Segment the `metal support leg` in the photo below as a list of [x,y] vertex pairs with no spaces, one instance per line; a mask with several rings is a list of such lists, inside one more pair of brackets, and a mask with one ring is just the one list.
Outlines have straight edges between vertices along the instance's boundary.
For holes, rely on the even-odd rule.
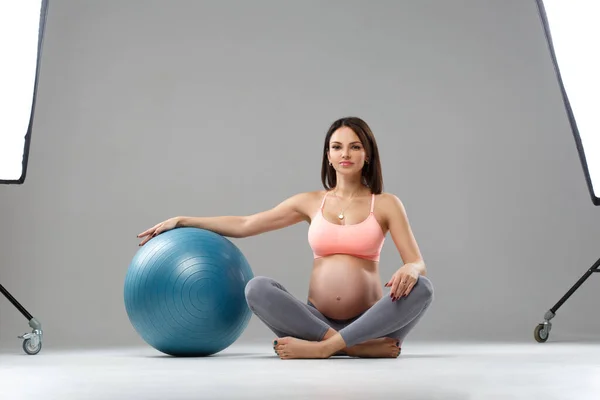
[[27,354],[32,355],[39,353],[42,347],[42,339],[43,335],[41,323],[30,314],[7,290],[0,284],[0,291],[23,315],[29,322],[29,326],[34,330],[30,333],[25,333],[17,338],[24,339],[22,347]]
[[549,321],[554,318],[558,309],[562,306],[581,285],[594,273],[600,272],[600,258],[584,274],[568,291],[552,308],[545,313],[544,318],[544,322],[536,326],[534,333],[534,337],[537,342],[543,343],[547,341],[552,325],[553,324]]

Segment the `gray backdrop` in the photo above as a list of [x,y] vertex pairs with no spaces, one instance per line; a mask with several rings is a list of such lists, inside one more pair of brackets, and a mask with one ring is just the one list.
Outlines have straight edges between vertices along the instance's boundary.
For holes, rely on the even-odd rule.
[[[321,1],[105,1],[53,0],[49,11],[38,101],[27,181],[23,186],[0,186],[0,281],[44,324],[46,348],[144,344],[129,323],[123,304],[123,283],[128,264],[138,248],[137,232],[175,215],[245,215],[268,209],[297,192],[320,189],[321,145],[331,121],[346,115],[361,116],[372,126],[381,149],[385,190],[402,198],[436,289],[436,302],[408,340],[533,340],[532,331],[543,315],[597,258],[600,211],[591,204],[533,0]],[[246,255],[256,275],[268,275],[280,281],[295,295],[305,300],[312,259],[306,236],[306,223],[235,242]],[[594,275],[559,311],[550,340],[594,338],[600,331],[595,304],[598,283]],[[29,330],[25,318],[0,296],[0,347],[20,351],[17,335]],[[402,263],[389,235],[381,259],[382,285]],[[254,317],[239,342],[270,341],[274,335]]]

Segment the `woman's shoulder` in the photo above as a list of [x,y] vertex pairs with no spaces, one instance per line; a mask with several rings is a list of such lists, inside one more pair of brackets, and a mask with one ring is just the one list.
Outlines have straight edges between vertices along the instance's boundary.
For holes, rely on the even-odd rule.
[[307,221],[310,221],[316,210],[318,210],[320,202],[326,192],[325,190],[314,190],[312,191],[298,192],[284,201],[287,203],[297,212],[301,213],[305,217]]
[[396,194],[387,192],[382,192],[381,194],[375,195],[375,197],[380,206],[385,209],[392,209],[405,208],[401,200]]

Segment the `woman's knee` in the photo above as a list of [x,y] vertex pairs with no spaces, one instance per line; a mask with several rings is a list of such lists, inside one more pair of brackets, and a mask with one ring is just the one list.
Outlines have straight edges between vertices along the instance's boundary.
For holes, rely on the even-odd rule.
[[434,290],[433,285],[430,279],[426,277],[421,275],[412,290],[417,294],[419,298],[421,298],[423,302],[429,303],[433,301],[434,295]]
[[247,283],[245,287],[245,296],[247,301],[250,305],[255,303],[260,300],[261,297],[263,297],[266,291],[273,287],[273,279],[263,276],[256,276]]

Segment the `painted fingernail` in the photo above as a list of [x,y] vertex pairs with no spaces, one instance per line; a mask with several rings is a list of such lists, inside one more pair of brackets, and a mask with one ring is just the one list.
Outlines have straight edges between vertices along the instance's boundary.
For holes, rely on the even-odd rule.
[[278,343],[276,339],[274,342],[274,345],[277,345]]

